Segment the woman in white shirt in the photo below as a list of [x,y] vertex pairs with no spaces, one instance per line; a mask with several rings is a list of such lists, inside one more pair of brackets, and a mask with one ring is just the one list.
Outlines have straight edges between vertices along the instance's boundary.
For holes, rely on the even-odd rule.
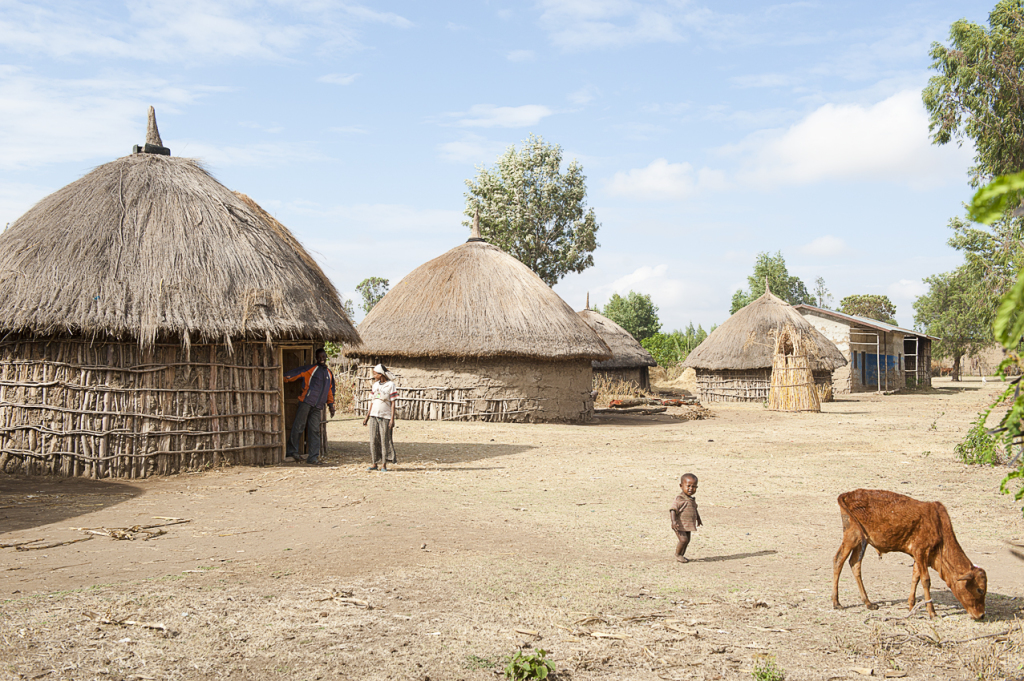
[[370,438],[372,465],[368,470],[373,471],[377,470],[388,471],[387,463],[397,463],[397,457],[393,443],[393,431],[395,419],[397,391],[388,371],[381,363],[372,368],[374,381],[371,386],[371,404],[363,423],[364,427],[371,419]]

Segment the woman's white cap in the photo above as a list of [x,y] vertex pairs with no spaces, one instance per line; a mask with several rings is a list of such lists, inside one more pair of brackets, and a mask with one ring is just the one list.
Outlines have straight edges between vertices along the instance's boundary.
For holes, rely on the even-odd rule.
[[393,378],[390,372],[386,370],[382,364],[378,364],[373,368],[373,372],[377,374],[386,376],[389,380]]

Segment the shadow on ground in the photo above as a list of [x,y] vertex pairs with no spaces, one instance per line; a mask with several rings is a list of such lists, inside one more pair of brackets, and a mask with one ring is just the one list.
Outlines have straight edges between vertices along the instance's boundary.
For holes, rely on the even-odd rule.
[[[404,442],[399,439],[395,443],[399,469],[404,464],[413,464],[419,466],[432,464],[443,465],[472,463],[522,453],[537,448],[532,445],[485,443],[431,442]],[[370,451],[368,442],[332,441],[328,445],[327,454],[321,457],[326,464],[343,465],[357,463],[370,463]],[[463,470],[474,470],[478,468],[459,468]]]
[[727,555],[697,558],[691,559],[695,562],[719,562],[724,561],[744,559],[774,555],[779,552],[775,550],[764,550],[756,552],[750,552]]
[[127,501],[143,494],[143,489],[118,481],[0,474],[0,534],[50,524],[89,513]]

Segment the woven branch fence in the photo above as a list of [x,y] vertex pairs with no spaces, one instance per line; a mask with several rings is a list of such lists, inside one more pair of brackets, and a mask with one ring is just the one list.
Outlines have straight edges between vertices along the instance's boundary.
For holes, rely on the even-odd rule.
[[66,476],[137,478],[234,463],[254,465],[280,462],[282,455],[281,391],[275,349],[264,343],[236,343],[230,348],[224,345],[192,345],[187,351],[179,344],[158,344],[144,351],[135,343],[37,339],[0,342],[0,468],[8,473],[51,474]]

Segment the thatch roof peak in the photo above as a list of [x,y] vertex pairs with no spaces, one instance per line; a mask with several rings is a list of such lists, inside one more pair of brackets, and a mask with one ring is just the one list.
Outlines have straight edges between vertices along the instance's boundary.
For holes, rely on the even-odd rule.
[[584,320],[590,328],[594,330],[609,347],[613,353],[611,359],[604,361],[593,361],[593,369],[629,369],[648,366],[656,366],[657,363],[653,357],[629,332],[612,320],[588,308],[577,313]]
[[359,326],[362,343],[346,350],[354,356],[475,358],[484,357],[518,357],[544,360],[593,359],[604,360],[612,356],[609,348],[541,278],[522,263],[498,248],[483,241],[469,241],[418,267],[405,277],[376,304]]
[[683,366],[709,370],[737,370],[771,368],[773,360],[775,339],[784,328],[791,327],[805,339],[812,370],[832,370],[848,363],[840,350],[803,317],[793,306],[766,290],[763,295],[738,311],[712,332],[683,362]]
[[194,160],[151,153],[137,153],[101,166],[39,202],[0,235],[0,332],[133,339],[147,346],[159,339],[228,342],[241,339],[306,339],[338,342],[359,340],[333,285],[290,232],[247,198],[236,195],[214,179]]
[[148,110],[148,118],[147,127],[146,144],[163,147],[163,143],[158,130],[155,113],[155,108],[151,105]]

